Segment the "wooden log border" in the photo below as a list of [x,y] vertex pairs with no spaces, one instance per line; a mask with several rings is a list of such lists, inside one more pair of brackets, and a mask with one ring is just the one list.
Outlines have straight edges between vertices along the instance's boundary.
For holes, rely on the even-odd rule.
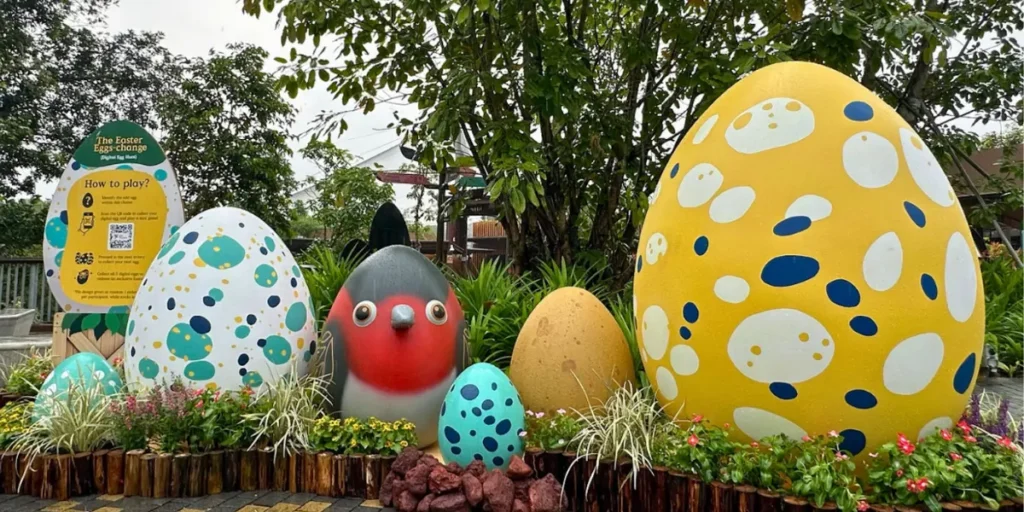
[[[255,490],[298,490],[333,498],[375,498],[381,483],[389,472],[395,456],[335,454],[331,452],[275,454],[270,450],[221,450],[200,453],[166,454],[148,453],[142,450],[101,449],[94,452],[32,456],[10,451],[0,453],[0,493],[29,495],[59,501],[92,494],[129,495],[158,498],[197,497],[251,487]],[[525,457],[538,477],[551,473],[561,483],[567,512],[597,511],[632,512],[810,512],[835,509],[832,503],[818,508],[798,497],[784,496],[766,490],[717,482],[705,483],[696,475],[675,472],[663,467],[637,469],[635,482],[631,462],[625,458],[615,461],[591,459],[576,460],[575,452],[532,452]],[[1024,511],[1024,497],[1001,501],[999,511]],[[950,510],[981,510],[981,504],[961,502],[942,504]],[[895,508],[884,505],[872,505],[872,510],[889,512]]]

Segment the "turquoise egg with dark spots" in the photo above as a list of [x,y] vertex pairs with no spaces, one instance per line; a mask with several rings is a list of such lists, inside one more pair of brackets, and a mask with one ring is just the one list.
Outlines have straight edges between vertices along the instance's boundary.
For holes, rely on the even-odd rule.
[[77,391],[83,391],[96,387],[101,388],[103,395],[109,396],[119,393],[125,385],[116,370],[100,355],[89,352],[83,352],[72,355],[57,365],[42,383],[33,408],[33,421],[44,419],[48,417],[55,401],[67,400],[69,388],[74,387]]
[[524,431],[524,409],[517,390],[507,376],[495,366],[487,363],[477,363],[464,370],[457,378],[447,394],[442,406],[438,429],[439,444],[445,461],[465,466],[475,460],[483,461],[488,468],[506,469],[513,455],[522,455],[524,447],[520,433]]

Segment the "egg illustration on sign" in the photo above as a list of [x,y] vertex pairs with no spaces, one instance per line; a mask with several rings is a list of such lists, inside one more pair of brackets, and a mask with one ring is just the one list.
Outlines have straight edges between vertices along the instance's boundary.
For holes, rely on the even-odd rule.
[[467,368],[455,381],[444,399],[438,424],[440,449],[446,462],[455,462],[464,467],[475,460],[480,460],[490,468],[506,468],[513,455],[521,455],[524,449],[521,434],[524,427],[525,412],[517,390],[501,370],[488,363],[477,363]]
[[702,414],[718,424],[731,423],[752,440],[779,433],[795,438],[837,430],[843,437],[841,448],[859,456],[902,433],[919,437],[954,424],[970,395],[979,363],[985,316],[980,274],[967,222],[941,166],[919,136],[893,109],[849,77],[816,64],[793,62],[767,66],[736,83],[708,108],[672,154],[656,188],[661,199],[651,204],[640,236],[634,286],[640,345],[645,367],[668,413]]
[[49,417],[54,402],[68,400],[70,389],[75,388],[75,393],[84,393],[88,396],[93,396],[95,401],[99,401],[99,395],[89,395],[96,388],[102,395],[111,396],[121,392],[124,384],[117,371],[100,355],[89,352],[81,352],[72,355],[57,364],[42,383],[34,404],[32,416],[33,420],[44,420]]
[[448,282],[438,268],[415,249],[400,245],[391,245],[379,250],[362,262],[348,278],[339,292],[327,318],[326,327],[334,339],[329,369],[332,379],[327,392],[343,416],[361,418],[374,417],[386,421],[405,419],[415,424],[419,444],[426,447],[437,439],[437,419],[444,396],[462,366],[465,357],[463,339],[464,324],[461,307]]
[[249,386],[255,388],[293,372],[304,375],[308,363],[317,350],[315,316],[307,286],[293,256],[274,231],[260,219],[244,210],[223,207],[205,211],[187,222],[163,245],[143,279],[130,313],[125,340],[125,361],[126,377],[130,386],[151,386],[180,377],[190,386],[237,390]]

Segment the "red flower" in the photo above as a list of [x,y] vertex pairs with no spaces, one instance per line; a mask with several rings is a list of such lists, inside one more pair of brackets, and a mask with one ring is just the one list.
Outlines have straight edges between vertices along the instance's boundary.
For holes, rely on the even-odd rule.
[[862,500],[858,502],[856,510],[859,512],[864,512],[868,510],[869,510],[870,506],[867,502]]
[[802,438],[802,441],[807,442],[811,440],[811,439],[808,435],[804,435]]
[[1008,449],[1015,450],[1017,446],[1014,445],[1012,440],[1008,437],[1004,436],[997,441],[998,445]]
[[909,455],[913,453],[916,448],[914,444],[907,441],[908,442],[899,443],[898,447],[901,452],[905,455]]
[[759,447],[759,443],[755,441],[754,441],[750,443],[750,446],[754,448],[758,448]]
[[926,477],[922,477],[916,480],[912,478],[907,480],[906,485],[907,490],[913,493],[917,494],[922,492],[926,490],[930,483],[929,479]]
[[45,380],[49,373],[44,371],[45,372],[40,373],[40,379],[41,379]]
[[965,435],[971,433],[971,426],[964,420],[960,420],[957,425]]
[[725,429],[729,429],[730,427],[730,423],[727,422],[723,424],[723,428]]
[[966,435],[964,438],[965,441],[969,443],[976,443],[977,441],[976,437],[971,435]]
[[961,454],[954,452],[950,452],[949,457],[954,461],[959,461],[963,458]]
[[691,447],[695,446],[699,443],[699,439],[696,435],[691,433],[687,440],[687,442]]
[[697,414],[693,416],[692,421],[694,423],[699,423],[703,420],[703,416],[699,414]]
[[897,477],[902,477],[904,473],[905,472],[901,469],[897,469],[896,474]]
[[946,429],[942,429],[940,432],[942,438],[947,441],[951,441],[952,439],[952,434]]
[[201,409],[202,408],[204,403],[203,400],[198,400],[195,406],[197,409]]

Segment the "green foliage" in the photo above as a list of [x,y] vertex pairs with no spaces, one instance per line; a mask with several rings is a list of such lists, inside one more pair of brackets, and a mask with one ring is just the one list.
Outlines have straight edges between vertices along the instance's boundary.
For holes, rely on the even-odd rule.
[[160,98],[158,110],[164,135],[163,146],[175,166],[189,217],[216,206],[234,206],[247,210],[263,220],[283,238],[290,237],[289,196],[296,185],[290,165],[287,128],[292,124],[293,109],[277,92],[273,76],[263,70],[267,53],[260,48],[248,45],[229,45],[227,54],[212,52],[208,59],[187,59],[175,88]]
[[[49,204],[34,197],[29,199],[6,199],[0,196],[0,233],[4,234],[0,239],[0,255],[11,257],[42,257],[41,234],[43,231]],[[0,183],[4,179],[0,173]]]
[[28,428],[12,443],[11,450],[25,453],[32,457],[55,453],[80,453],[96,450],[113,439],[114,425],[118,418],[109,411],[112,398],[105,394],[100,383],[90,387],[84,386],[80,383],[70,383],[67,393],[47,404],[49,409],[48,414],[29,424]]
[[[937,111],[944,133],[961,131],[952,121],[968,117],[981,122],[1016,119],[1021,113],[1021,7],[1010,2],[801,1],[797,2],[660,0],[644,3],[556,1],[503,2],[459,0],[444,2],[365,0],[243,0],[243,10],[252,16],[275,12],[288,58],[278,58],[284,72],[280,84],[292,96],[323,84],[339,101],[339,108],[318,117],[319,131],[333,134],[348,129],[351,111],[373,112],[385,91],[400,91],[419,107],[418,116],[397,119],[393,126],[420,152],[422,162],[438,169],[458,165],[455,141],[461,136],[472,149],[471,162],[482,174],[507,231],[516,268],[531,269],[538,261],[574,260],[584,251],[605,255],[614,274],[628,277],[636,238],[659,173],[679,139],[715,99],[747,72],[778,61],[799,60],[825,64],[855,79],[893,105],[914,128],[924,128],[916,106]],[[931,145],[943,157],[942,147]]]
[[0,409],[0,449],[5,449],[28,429],[33,406],[33,402],[28,402],[20,401],[18,402],[10,402]]
[[[74,150],[88,133],[111,119],[127,119],[150,128],[155,127],[155,104],[159,94],[173,86],[176,70],[172,55],[161,46],[162,34],[132,31],[112,34],[105,27],[106,11],[116,0],[2,0],[0,6],[0,61],[0,92],[0,197],[13,197],[18,193],[33,194],[38,181],[58,178]],[[0,212],[0,219],[7,220],[5,212]],[[39,238],[41,228],[33,231]],[[9,233],[1,226],[0,233]]]
[[310,447],[310,436],[316,419],[320,416],[323,403],[327,400],[326,391],[327,381],[325,377],[309,375],[295,377],[294,367],[291,373],[274,382],[265,382],[248,412],[242,415],[243,420],[254,432],[251,447],[262,446],[272,447],[275,453],[290,454],[306,450]]
[[669,467],[691,474],[697,474],[704,482],[721,481],[726,479],[725,469],[730,457],[737,451],[737,444],[728,439],[730,429],[712,425],[700,415],[695,415],[686,429],[675,429],[675,445],[669,463]]
[[378,454],[386,456],[399,454],[405,447],[418,445],[414,425],[407,421],[384,422],[372,417],[364,421],[350,417],[343,420],[322,415],[314,424],[309,436],[310,449],[314,451],[329,451],[340,454]]
[[341,258],[328,246],[317,244],[305,252],[302,257],[303,265],[303,277],[309,289],[311,298],[316,311],[317,325],[322,327],[327,316],[336,298],[344,283],[361,261],[356,257]]
[[650,384],[643,366],[640,351],[636,329],[636,315],[633,309],[633,304],[624,294],[616,297],[610,302],[610,309],[612,314],[623,333],[626,343],[628,344],[634,365],[634,371],[642,388]]
[[579,433],[582,426],[576,415],[568,413],[563,408],[553,413],[547,414],[540,412],[526,411],[525,426],[526,434],[525,441],[527,448],[537,448],[545,450],[556,450],[571,449],[570,443]]
[[724,481],[738,485],[748,485],[778,493],[784,491],[784,486],[790,483],[787,473],[786,463],[788,456],[796,447],[798,441],[790,439],[783,435],[775,435],[751,443],[750,449],[738,448],[723,468]]
[[817,435],[795,446],[792,459],[787,466],[787,475],[791,480],[791,494],[808,499],[812,505],[819,507],[829,502],[835,503],[840,510],[847,511],[855,510],[864,497],[855,475],[856,465],[839,447],[843,438],[833,431],[826,435]]
[[35,396],[45,379],[54,368],[51,351],[40,352],[33,349],[27,357],[5,370],[7,384],[5,388],[9,393],[25,396]]
[[985,297],[985,309],[986,325],[985,342],[995,349],[1001,368],[1011,375],[1018,373],[1024,366],[1024,269],[1016,268],[1005,247],[996,243],[990,245],[985,258],[980,260],[981,271]]
[[308,184],[315,187],[318,197],[308,205],[312,217],[327,230],[329,244],[336,251],[340,250],[347,241],[354,239],[367,239],[371,222],[378,208],[384,203],[393,200],[394,192],[390,184],[377,182],[373,169],[362,167],[353,167],[353,157],[348,151],[336,147],[329,141],[313,140],[299,152],[306,158],[312,160],[323,173],[323,177],[315,176],[309,178]]

